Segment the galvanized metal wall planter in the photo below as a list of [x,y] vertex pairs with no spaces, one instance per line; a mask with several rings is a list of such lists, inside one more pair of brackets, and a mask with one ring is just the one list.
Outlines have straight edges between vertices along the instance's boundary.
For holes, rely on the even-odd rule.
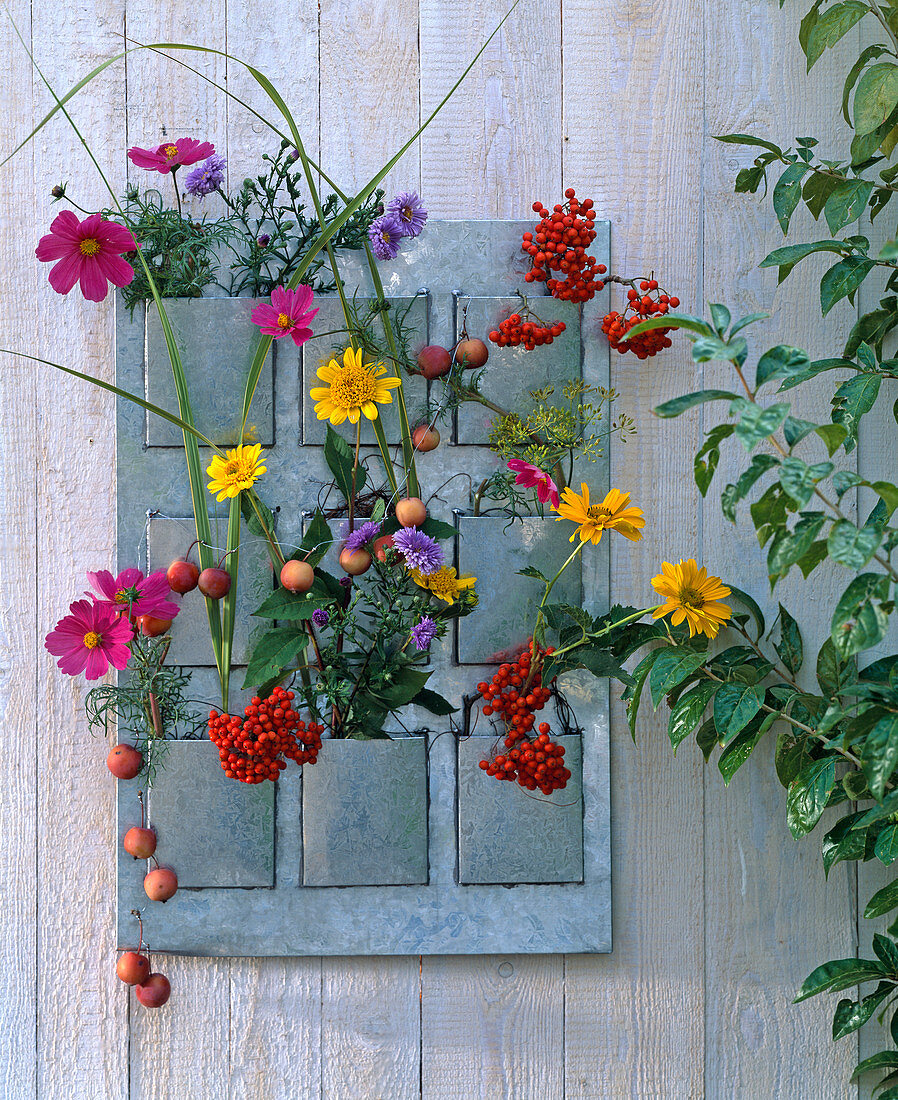
[[[279,955],[609,951],[611,947],[607,685],[573,673],[564,688],[582,733],[562,738],[573,778],[549,798],[486,778],[477,765],[493,741],[485,717],[462,740],[445,720],[410,712],[395,741],[326,742],[315,766],[289,767],[278,783],[249,787],[224,778],[215,747],[201,736],[169,743],[166,764],[148,798],[149,819],[159,835],[158,859],[178,871],[180,890],[167,904],[149,903],[141,887],[145,867],[118,848],[119,941],[131,945],[134,907],[141,909],[152,950],[205,955]],[[522,565],[558,566],[569,551],[569,526],[537,515],[511,526],[502,514],[472,515],[470,492],[498,463],[485,444],[492,413],[468,405],[459,412],[439,449],[419,458],[419,473],[431,513],[457,525],[455,565],[478,578],[480,607],[433,650],[432,688],[458,704],[510,647],[518,650],[532,627],[537,587],[515,573]],[[524,280],[520,238],[527,222],[436,222],[392,263],[381,265],[387,295],[425,342],[452,345],[466,311],[471,334],[489,332]],[[306,515],[329,476],[322,454],[324,432],[307,396],[317,365],[333,348],[331,336],[297,347],[279,341],[262,376],[251,419],[266,450],[265,498],[281,501],[277,529],[282,542],[298,544]],[[193,539],[191,504],[178,433],[123,401],[118,406],[118,563],[166,567]],[[219,442],[234,442],[236,400],[253,349],[252,300],[204,298],[167,304],[184,357],[199,428]],[[609,346],[595,337],[606,306],[603,295],[581,309],[553,300],[546,310],[568,325],[563,337],[536,352],[492,348],[483,391],[509,408],[535,386],[579,376],[594,384],[607,384]],[[118,308],[117,383],[175,409],[170,370],[153,308],[130,315]],[[198,723],[219,700],[202,603],[186,603],[176,622],[170,659],[191,668]],[[242,546],[235,662],[245,662],[258,607],[273,584],[264,546],[249,537]],[[565,576],[562,598],[597,612],[607,607],[607,559],[604,543]],[[120,783],[119,834],[140,819],[136,784]],[[342,265],[349,292],[371,294],[364,269],[350,257]],[[316,324],[321,332],[341,327],[337,302],[324,297]],[[607,263],[609,224],[598,222],[595,255]],[[412,416],[424,398],[423,379],[405,386]],[[607,465],[599,462],[589,478],[596,490],[607,486]],[[211,517],[224,543],[225,515],[209,497]],[[229,709],[236,711],[251,693],[233,690]]]

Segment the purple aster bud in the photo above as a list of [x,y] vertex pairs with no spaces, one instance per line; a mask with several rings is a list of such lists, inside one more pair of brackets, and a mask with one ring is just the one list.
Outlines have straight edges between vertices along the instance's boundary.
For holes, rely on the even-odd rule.
[[271,239],[269,234],[260,234],[256,241],[257,246],[261,249],[265,249],[269,244]]
[[183,182],[186,193],[199,197],[204,197],[219,189],[225,177],[226,159],[222,156],[214,153],[202,163],[190,171]]
[[313,622],[319,627],[323,627],[327,625],[329,621],[329,613],[325,610],[320,608],[314,610],[312,616]]
[[299,159],[299,153],[298,149],[294,147],[288,155],[288,160],[294,162]]
[[403,228],[403,236],[417,237],[423,228],[428,216],[417,193],[413,191],[406,191],[398,194],[387,204],[386,213],[395,215],[399,220]]
[[394,548],[402,554],[409,568],[417,569],[422,575],[429,575],[440,569],[444,563],[444,554],[438,543],[415,526],[401,528],[393,537]]
[[395,258],[399,251],[401,240],[405,234],[402,223],[396,215],[387,213],[373,221],[369,227],[368,234],[373,252],[378,259],[387,260]]
[[419,650],[428,650],[437,633],[437,624],[433,619],[427,616],[423,616],[420,620],[411,630],[411,636]]

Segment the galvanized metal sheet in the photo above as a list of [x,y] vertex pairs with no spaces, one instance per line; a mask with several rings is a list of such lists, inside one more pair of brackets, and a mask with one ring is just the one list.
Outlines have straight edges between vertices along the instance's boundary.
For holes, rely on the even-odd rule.
[[[284,771],[274,795],[273,883],[234,889],[234,871],[190,852],[192,795],[213,820],[219,816],[219,800],[206,795],[222,782],[238,798],[244,787],[225,779],[209,742],[182,747],[198,754],[182,778],[172,771],[151,796],[151,806],[173,849],[182,844],[183,858],[170,860],[186,885],[165,905],[149,903],[141,887],[145,866],[118,849],[119,938],[129,945],[133,931],[132,907],[143,911],[147,936],[153,950],[210,955],[281,955],[608,951],[611,944],[607,685],[578,672],[567,676],[564,689],[582,728],[581,834],[572,818],[564,826],[565,842],[547,859],[531,864],[543,879],[564,875],[565,882],[475,883],[477,874],[500,881],[489,866],[488,832],[493,831],[497,854],[505,842],[505,825],[478,827],[480,814],[524,813],[520,791],[469,769],[468,755],[481,747],[458,744],[449,722],[410,707],[403,724],[428,731],[413,744],[427,757],[413,767],[416,803],[426,788],[426,868],[416,839],[415,872],[390,870],[391,880],[411,885],[381,885],[389,837],[382,833],[370,848],[381,857],[360,874],[341,865],[351,827],[328,833],[325,817],[356,783],[341,767],[337,754],[358,750],[374,758],[380,743],[326,744],[315,768]],[[522,563],[560,565],[548,545],[557,538],[556,554],[570,552],[564,525],[539,519],[503,533],[502,517],[459,516],[458,565],[480,578],[481,609],[431,650],[432,688],[457,703],[493,670],[486,661],[528,627],[506,613],[533,598],[539,587],[513,575]],[[451,346],[458,328],[458,302],[475,298],[494,311],[498,299],[511,301],[521,281],[520,222],[431,222],[425,235],[406,243],[397,260],[379,266],[388,298],[407,301],[426,288],[418,303],[421,340]],[[277,530],[285,546],[299,545],[305,517],[330,477],[323,455],[323,424],[309,417],[307,361],[289,340],[278,341],[271,365],[271,428],[265,382],[250,417],[267,445],[262,497],[278,507]],[[190,515],[191,503],[183,456],[176,446],[148,446],[143,411],[121,400],[117,407],[118,566],[147,565],[148,541],[154,568],[183,551],[194,536],[171,521]],[[219,439],[227,435],[240,396],[251,300],[201,299],[167,304],[189,359],[235,372],[236,382],[207,366],[192,386],[199,428]],[[441,448],[418,457],[418,472],[431,514],[450,522],[470,507],[469,491],[500,464],[497,456],[478,443],[454,444],[449,424]],[[132,392],[167,384],[164,359],[146,349],[158,345],[152,306],[148,314],[117,309],[117,383]],[[191,690],[198,722],[219,700],[201,598],[192,593],[176,623],[171,659],[195,669]],[[243,581],[236,659],[245,662],[253,611],[272,583],[263,542],[245,533],[241,548]],[[608,343],[594,338],[608,303],[605,293],[580,309],[580,369],[586,382],[608,385]],[[564,598],[598,612],[607,608],[608,549],[604,542],[583,556],[581,576],[572,573]],[[267,811],[203,823],[210,837],[231,837],[243,827],[253,837],[251,862],[262,866]],[[371,298],[371,281],[358,254],[347,254],[342,270],[348,294]],[[119,783],[119,832],[139,820],[138,784]],[[539,373],[539,356],[559,350],[553,347],[514,353],[510,362]],[[246,706],[242,667],[234,670],[230,711]],[[608,223],[596,223],[595,256],[608,262]],[[226,506],[209,498],[210,512],[224,544]],[[362,885],[311,885],[313,875],[372,881]],[[607,485],[607,461],[601,460],[588,478],[597,491]],[[340,323],[336,299],[326,299],[318,319]],[[375,484],[381,475],[377,450],[363,447]],[[409,400],[413,416],[423,394],[423,383],[412,379]],[[177,412],[173,390],[153,389],[162,404]],[[577,874],[577,839],[582,834],[582,875]],[[313,871],[314,851],[331,870]],[[575,787],[571,784],[552,801],[568,800]],[[495,374],[497,386],[508,380],[505,368]],[[487,620],[505,617],[491,635]],[[509,806],[494,800],[517,795]],[[485,841],[478,855],[474,833]],[[549,313],[566,306],[546,302]]]
[[274,887],[274,812],[275,792],[272,784],[246,785],[227,778],[220,767],[217,747],[208,740],[198,741],[172,741],[166,748],[163,763],[148,799],[148,820],[158,837],[156,856],[160,863],[176,870],[179,888]]
[[565,764],[572,774],[565,788],[547,795],[487,776],[479,767],[480,760],[488,757],[492,750],[505,751],[492,737],[476,736],[458,741],[458,836],[459,880],[461,884],[578,883],[583,878],[583,814],[581,740],[577,734],[554,738],[565,747]]
[[303,850],[303,886],[358,886],[422,884],[428,882],[426,741],[421,737],[365,742],[350,740],[326,741],[316,765],[304,770],[302,796]]

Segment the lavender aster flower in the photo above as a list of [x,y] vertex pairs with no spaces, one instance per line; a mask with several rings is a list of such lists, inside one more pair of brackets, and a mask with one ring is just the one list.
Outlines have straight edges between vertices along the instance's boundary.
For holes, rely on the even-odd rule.
[[323,627],[327,625],[329,621],[329,614],[325,609],[318,608],[313,611],[312,618],[314,623],[319,627]]
[[402,553],[409,568],[417,569],[421,574],[426,575],[434,573],[441,568],[444,562],[443,551],[436,541],[415,527],[403,527],[393,536],[394,548]]
[[397,215],[386,213],[373,221],[369,227],[368,234],[374,254],[378,259],[386,260],[395,258],[399,251],[401,240],[405,233],[402,221]]
[[193,196],[203,197],[219,189],[225,177],[226,159],[222,156],[214,153],[186,175],[184,183],[185,191]]
[[380,533],[380,522],[366,521],[358,528],[348,534],[348,523],[344,522],[341,529],[341,534],[345,541],[345,548],[352,552],[359,550]]
[[398,193],[387,205],[386,209],[388,214],[393,214],[399,219],[403,230],[402,236],[415,237],[419,235],[425,224],[428,215],[417,193],[412,191]]
[[437,633],[437,624],[433,619],[427,616],[423,616],[420,620],[411,630],[411,636],[419,650],[428,650]]

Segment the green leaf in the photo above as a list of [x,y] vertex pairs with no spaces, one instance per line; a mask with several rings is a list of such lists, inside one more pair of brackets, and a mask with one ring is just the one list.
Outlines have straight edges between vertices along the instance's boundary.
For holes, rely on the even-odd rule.
[[457,531],[454,525],[432,517],[428,517],[420,527],[419,529],[432,538],[439,540],[446,540],[455,538]]
[[874,919],[885,914],[898,906],[898,879],[889,883],[873,895],[866,906],[863,914],[866,919]]
[[844,659],[871,647],[881,640],[888,626],[888,612],[882,608],[882,602],[888,597],[889,579],[879,574],[865,573],[853,579],[844,592],[837,605],[831,624],[831,638],[838,653]]
[[731,594],[734,598],[751,612],[758,630],[757,638],[760,638],[765,632],[765,621],[763,613],[759,605],[750,595],[734,585],[728,584],[731,590]]
[[698,725],[707,706],[719,686],[712,681],[706,680],[700,682],[679,698],[671,710],[668,725],[668,734],[675,753],[680,744]]
[[805,51],[807,58],[807,68],[808,72],[826,50],[833,46],[865,15],[869,13],[869,7],[860,0],[846,0],[819,14],[808,34]]
[[854,128],[860,136],[875,130],[886,121],[898,105],[898,66],[891,62],[883,62],[872,66],[864,72],[857,85],[854,100]]
[[662,652],[653,664],[650,674],[650,686],[653,703],[656,710],[666,694],[671,691],[705,663],[708,655],[704,652],[697,652],[693,650],[684,650],[678,647],[672,647],[668,650]]
[[[347,503],[353,498],[352,474],[354,463],[354,452],[348,442],[328,424],[324,449],[324,457],[339,489]],[[356,472],[355,495],[360,492],[365,482],[366,476],[364,467],[360,464]]]
[[303,621],[311,618],[315,609],[331,601],[327,598],[322,599],[320,595],[312,592],[304,594],[295,594],[282,587],[278,587],[253,614],[254,616],[285,621]]
[[836,778],[834,757],[812,762],[806,766],[789,786],[787,798],[787,823],[794,837],[798,839],[806,835],[815,827],[825,808]]
[[893,296],[880,302],[883,308],[870,311],[860,316],[853,326],[844,347],[844,356],[849,360],[855,356],[863,343],[880,349],[885,338],[898,324],[898,300]]
[[727,786],[737,771],[749,758],[754,748],[778,716],[778,714],[767,715],[763,722],[759,723],[756,717],[722,752],[718,760],[718,768]]
[[880,963],[873,960],[862,960],[853,957],[826,962],[816,968],[806,979],[793,1003],[798,1003],[810,997],[829,991],[837,992],[864,982],[889,977],[889,971]]
[[763,312],[757,312],[746,315],[734,322],[730,330],[730,336],[733,336],[746,327],[758,321],[770,317],[769,313]]
[[846,251],[846,246],[842,241],[834,240],[824,240],[810,243],[784,246],[769,253],[760,264],[760,268],[778,267],[786,270],[786,275],[799,262],[811,254],[819,252],[830,252],[843,255]]
[[774,187],[772,199],[773,206],[784,235],[788,232],[790,219],[801,199],[801,182],[809,169],[807,164],[801,161],[797,161],[787,166]]
[[304,651],[310,639],[307,633],[294,627],[279,627],[267,632],[260,637],[250,657],[242,689],[254,687],[278,675],[291,664]]
[[760,454],[753,457],[749,466],[740,476],[735,484],[728,485],[722,494],[721,505],[723,513],[732,522],[736,521],[735,505],[746,496],[749,491],[762,475],[769,470],[779,465],[779,459],[771,455]]
[[424,670],[407,667],[396,673],[392,683],[377,689],[369,688],[369,692],[378,703],[388,710],[395,710],[409,704],[419,696],[431,674],[430,670]]
[[826,877],[837,862],[862,860],[865,856],[868,840],[868,831],[853,828],[862,814],[852,813],[844,817],[824,836],[822,844],[822,858]]
[[780,641],[773,646],[789,672],[794,676],[800,671],[803,663],[803,645],[798,623],[780,602],[778,620],[780,627]]
[[787,376],[780,386],[777,392],[783,392],[812,379],[825,371],[837,369],[857,370],[856,366],[851,360],[843,358],[833,358],[814,361],[803,370]]
[[779,156],[783,156],[783,151],[777,146],[768,140],[762,139],[746,134],[737,133],[725,135],[714,136],[714,140],[729,144],[743,145],[763,148],[775,153]]
[[858,528],[848,520],[841,520],[834,525],[830,532],[827,543],[828,556],[837,563],[854,570],[860,569],[870,561],[882,541],[883,532],[874,527]]
[[807,553],[827,518],[823,512],[806,512],[791,531],[786,531],[775,536],[768,553],[767,567],[769,576],[773,579],[785,575],[794,564]]
[[523,569],[516,571],[518,575],[540,580],[542,582],[548,584],[548,580],[540,570],[533,566],[525,566]]
[[722,684],[714,697],[714,719],[721,743],[724,747],[732,741],[758,713],[763,702],[764,690],[755,684],[747,684],[737,681]]
[[459,710],[441,695],[423,686],[411,701],[411,704],[422,707],[431,713],[438,716],[446,716]]
[[875,481],[870,484],[870,486],[884,502],[890,516],[898,506],[898,486],[885,481]]
[[816,433],[823,440],[829,454],[831,458],[834,454],[844,442],[848,435],[847,429],[841,424],[822,425],[815,429]]
[[314,567],[325,555],[333,542],[332,534],[322,512],[318,508],[309,524],[299,548],[293,557],[301,560],[305,560]]
[[894,974],[898,977],[898,945],[891,939],[880,933],[875,933],[873,937],[872,945],[874,953],[883,964],[891,968]]
[[[800,508],[804,508],[812,497],[815,485],[815,478],[810,466],[799,458],[789,457],[784,460],[780,469],[780,482],[788,495]],[[830,464],[829,473],[833,469]]]
[[655,662],[667,650],[659,648],[648,652],[632,672],[633,681],[622,694],[622,698],[625,702],[631,738],[635,741],[635,726],[643,688]]
[[886,784],[898,763],[898,715],[892,714],[880,719],[868,734],[861,746],[860,753],[862,767],[872,796],[878,801],[882,799]]
[[731,313],[725,305],[718,303],[709,303],[712,320],[715,329],[719,335],[723,336],[731,321]]
[[801,349],[785,345],[778,345],[764,353],[759,360],[756,368],[755,383],[757,389],[768,381],[779,378],[785,378],[805,372],[810,362],[808,354]]
[[839,499],[849,490],[859,485],[864,483],[864,479],[853,471],[847,470],[840,470],[833,476],[832,483]]
[[816,675],[821,692],[828,698],[838,697],[853,680],[853,669],[850,662],[841,658],[834,645],[831,638],[827,638],[822,645],[818,653],[816,665]]
[[732,401],[739,396],[731,392],[713,389],[708,389],[695,392],[676,398],[657,406],[653,410],[654,414],[660,418],[674,418],[686,411],[707,402],[719,400],[725,400]]
[[894,984],[887,982],[882,982],[873,993],[868,995],[858,1002],[847,999],[840,1000],[834,1014],[832,1028],[833,1041],[838,1040],[855,1031],[871,1018],[876,1009],[894,988]]
[[883,1051],[867,1058],[860,1062],[856,1068],[850,1079],[852,1082],[856,1080],[865,1073],[875,1069],[898,1067],[898,1051]]
[[879,833],[875,842],[874,851],[877,858],[886,866],[890,865],[898,856],[898,823],[891,822],[887,824]]
[[822,277],[820,285],[821,310],[824,316],[841,300],[846,297],[852,297],[857,289],[875,265],[875,261],[863,257],[848,256],[827,270]]
[[842,112],[847,124],[853,125],[849,114],[849,104],[851,93],[861,73],[868,63],[888,51],[888,46],[878,43],[867,47],[860,55],[849,72],[844,85],[842,101]]
[[730,424],[721,424],[710,430],[701,448],[697,453],[694,459],[694,479],[702,496],[705,496],[710,485],[720,459],[719,443],[734,433],[734,426]]
[[708,718],[696,732],[696,742],[703,754],[706,764],[709,760],[712,752],[719,743],[715,725],[714,724],[713,718]]
[[835,234],[845,226],[857,220],[864,211],[874,187],[873,182],[858,179],[843,181],[828,197],[824,209],[824,215],[831,233]]
[[740,439],[747,451],[751,451],[756,444],[777,430],[789,414],[790,404],[781,403],[765,408],[740,398],[733,405],[740,415],[735,427],[735,434]]
[[833,411],[832,420],[846,429],[847,434],[856,440],[858,428],[861,419],[873,406],[880,391],[882,376],[877,373],[858,373],[839,385],[832,398]]

